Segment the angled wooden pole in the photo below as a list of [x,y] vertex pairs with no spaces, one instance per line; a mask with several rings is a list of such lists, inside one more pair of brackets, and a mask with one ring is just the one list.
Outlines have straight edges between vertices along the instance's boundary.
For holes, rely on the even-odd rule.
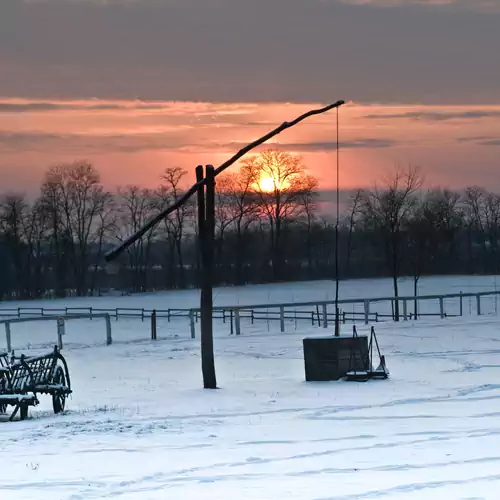
[[198,186],[198,224],[199,238],[201,294],[200,303],[201,316],[200,320],[201,334],[201,352],[203,383],[205,389],[217,389],[213,344],[213,294],[212,290],[213,284],[212,272],[213,260],[213,239],[215,220],[215,182],[213,166],[206,166],[205,183],[200,183],[204,178],[202,165],[196,167],[196,175]]
[[[190,188],[174,203],[153,217],[135,233],[105,255],[106,263],[115,259],[130,246],[142,237],[170,214],[182,206],[193,196],[198,192],[199,184],[204,184],[205,180],[202,175],[200,180]],[[289,122],[284,122],[278,127],[251,143],[241,149],[228,160],[219,166],[215,171],[215,177],[221,173],[250,151],[287,129],[293,127],[307,118],[327,112],[344,104],[344,100],[339,100],[334,103],[319,109],[310,110]]]

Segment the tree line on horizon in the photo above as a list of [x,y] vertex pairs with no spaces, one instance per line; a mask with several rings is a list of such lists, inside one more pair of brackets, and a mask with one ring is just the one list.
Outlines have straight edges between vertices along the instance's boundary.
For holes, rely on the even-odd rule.
[[[39,197],[31,203],[23,193],[0,194],[0,295],[1,300],[96,295],[113,290],[129,293],[199,286],[199,261],[195,201],[186,204],[124,253],[112,267],[105,266],[104,253],[134,233],[151,217],[183,195],[186,171],[175,166],[164,169],[157,189],[128,185],[111,192],[102,185],[98,170],[85,160],[48,167],[41,184]],[[347,207],[339,216],[339,275],[341,279],[386,276],[393,278],[394,294],[398,296],[398,277],[413,276],[417,295],[419,277],[428,274],[498,274],[500,259],[500,195],[475,186],[458,191],[436,187],[424,189],[421,171],[412,167],[389,174],[377,188],[353,190]],[[335,213],[330,218],[319,210],[318,180],[308,173],[300,158],[281,151],[268,150],[244,160],[239,170],[217,177],[214,271],[214,285],[240,285],[252,283],[323,279],[335,279]]]

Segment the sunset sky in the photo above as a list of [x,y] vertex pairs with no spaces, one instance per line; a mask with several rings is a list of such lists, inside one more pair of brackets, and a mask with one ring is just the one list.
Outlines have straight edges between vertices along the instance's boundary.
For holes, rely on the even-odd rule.
[[[371,186],[397,165],[420,165],[428,183],[458,188],[475,183],[500,191],[500,0],[67,0],[0,0],[0,190],[20,190],[34,194],[46,167],[55,163],[85,158],[95,164],[108,188],[130,183],[154,187],[163,168],[178,165],[192,171],[198,163],[220,164],[241,146],[308,109],[344,98],[349,104],[340,110],[341,176],[343,187]],[[302,155],[309,170],[319,178],[322,189],[331,189],[335,163],[335,112],[329,112],[280,135],[272,146]]]

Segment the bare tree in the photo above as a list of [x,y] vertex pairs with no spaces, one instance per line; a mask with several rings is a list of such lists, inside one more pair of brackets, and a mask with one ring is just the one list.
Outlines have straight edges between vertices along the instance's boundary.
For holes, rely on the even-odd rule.
[[[147,221],[156,211],[156,199],[154,191],[134,185],[130,185],[118,190],[116,201],[116,209],[115,236],[119,241],[123,241],[134,233],[147,222]],[[147,278],[150,264],[151,244],[154,236],[154,232],[150,231],[145,237],[139,240],[127,249],[128,264],[132,277],[132,290],[135,292],[146,291],[148,286]]]
[[363,197],[363,189],[357,189],[350,197],[348,209],[347,223],[348,231],[346,250],[346,274],[350,277],[351,269],[351,261],[354,247],[353,244],[353,237],[358,217],[361,212]]
[[0,231],[2,232],[5,243],[9,251],[11,266],[11,276],[14,286],[12,287],[17,298],[23,298],[27,296],[27,291],[26,287],[29,281],[25,276],[24,258],[25,253],[24,249],[23,230],[24,219],[26,216],[28,208],[24,195],[11,193],[3,196],[0,202]]
[[[23,220],[23,234],[27,246],[26,267],[26,271],[29,278],[29,297],[40,297],[47,289],[49,282],[44,277],[44,270],[47,271],[46,260],[46,253],[44,247],[46,241],[48,225],[47,214],[40,200],[37,200],[30,208]],[[45,271],[45,275],[49,274]]]
[[469,253],[472,254],[472,247],[475,240],[481,247],[483,256],[481,260],[483,267],[483,272],[497,272],[498,268],[500,237],[500,196],[496,194],[488,192],[486,189],[478,187],[467,187],[464,193],[464,198],[465,218],[469,231]]
[[[164,222],[168,237],[170,262],[170,271],[173,285],[176,285],[182,288],[186,285],[183,245],[189,224],[192,223],[194,214],[193,202],[191,201],[182,206],[172,214],[166,218]],[[180,167],[167,167],[161,177],[163,181],[163,183],[157,192],[160,208],[171,204],[183,196],[184,190],[181,185],[183,177],[188,173]],[[177,276],[176,269],[178,269],[178,280]]]
[[309,175],[305,175],[302,184],[298,193],[298,203],[301,207],[301,217],[304,221],[306,230],[306,249],[308,268],[310,274],[313,266],[312,261],[312,232],[314,224],[317,220],[318,204],[318,190],[318,180],[313,176]]
[[[87,294],[87,280],[89,272],[91,251],[99,236],[97,221],[105,209],[111,195],[105,191],[100,182],[100,175],[90,163],[83,161],[78,161],[70,164],[62,164],[49,168],[42,185],[42,194],[45,204],[52,216],[52,227],[53,237],[56,248],[56,259],[62,257],[61,252],[68,252],[77,295]],[[61,246],[61,236],[64,242]]]
[[304,208],[300,201],[301,197],[308,196],[307,189],[311,190],[315,187],[307,184],[312,178],[307,176],[305,167],[300,158],[281,151],[270,149],[248,159],[242,164],[241,171],[248,179],[252,190],[256,197],[260,214],[267,222],[269,230],[271,256],[274,278],[279,280],[283,278],[282,268],[285,261],[283,239],[284,230],[288,224],[302,213]]
[[404,253],[404,230],[415,202],[414,194],[422,186],[422,179],[419,169],[411,167],[405,171],[397,170],[392,177],[387,179],[383,190],[376,188],[372,191],[364,192],[362,211],[364,221],[368,229],[374,232],[380,237],[384,250],[387,265],[393,281],[394,295],[395,299],[394,316],[395,320],[399,322],[398,280],[401,271]]
[[235,243],[232,247],[235,263],[235,283],[240,284],[244,283],[243,264],[247,253],[245,245],[245,239],[251,226],[256,221],[256,198],[253,193],[252,184],[252,179],[247,173],[240,170],[239,172],[229,173],[225,174],[217,179],[217,204],[216,221],[219,237],[222,237],[225,232],[230,229],[234,232]]

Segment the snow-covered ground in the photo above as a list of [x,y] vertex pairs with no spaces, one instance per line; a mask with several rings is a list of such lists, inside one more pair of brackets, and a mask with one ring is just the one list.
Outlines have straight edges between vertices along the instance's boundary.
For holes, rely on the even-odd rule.
[[[114,344],[104,346],[104,325],[98,319],[70,322],[63,352],[69,363],[74,392],[63,415],[53,416],[49,397],[42,397],[42,404],[30,412],[30,420],[0,423],[0,493],[7,500],[160,499],[358,499],[369,498],[406,499],[498,499],[500,493],[500,319],[497,315],[376,324],[379,340],[392,376],[387,381],[310,383],[304,381],[302,337],[329,333],[304,323],[280,333],[278,324],[256,324],[239,337],[229,336],[226,328],[216,324],[216,362],[219,391],[202,390],[198,339],[190,340],[187,322],[159,323],[159,341],[148,341],[148,322],[121,320],[113,324]],[[54,344],[54,326],[43,323],[12,325],[13,346],[29,353]],[[97,300],[105,307],[140,307],[141,300],[158,301],[176,293]],[[267,288],[274,294],[320,294],[322,286],[300,285]],[[255,297],[267,300],[266,287],[249,287],[246,299],[243,288],[231,297],[241,303],[254,302]],[[462,277],[454,279],[463,292],[494,289],[487,277],[466,283]],[[377,296],[391,292],[366,281],[375,293],[367,293],[365,285],[357,296]],[[431,293],[456,291],[436,277]],[[181,292],[179,302],[196,296],[194,292]],[[361,324],[359,333],[368,333],[368,328]]]

